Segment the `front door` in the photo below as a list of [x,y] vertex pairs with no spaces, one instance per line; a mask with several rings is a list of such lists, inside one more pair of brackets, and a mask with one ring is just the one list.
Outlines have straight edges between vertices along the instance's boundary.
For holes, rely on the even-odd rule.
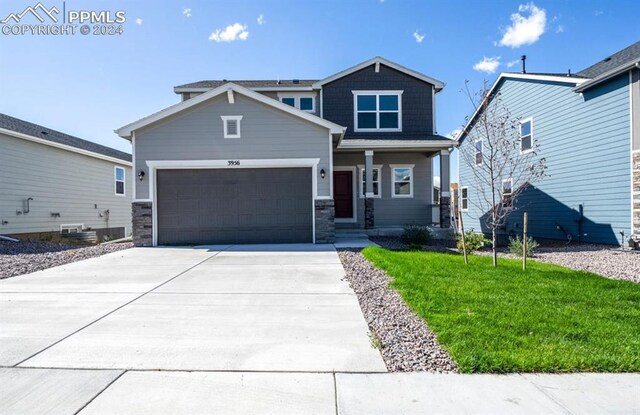
[[334,185],[334,192],[335,214],[335,218],[353,218],[353,182],[352,171],[334,171],[333,175]]

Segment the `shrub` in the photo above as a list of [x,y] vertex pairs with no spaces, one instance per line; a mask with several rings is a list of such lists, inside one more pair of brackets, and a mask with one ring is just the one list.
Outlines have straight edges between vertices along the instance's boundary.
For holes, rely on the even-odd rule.
[[[518,256],[522,256],[523,250],[523,240],[519,235],[514,238],[509,238],[509,244],[508,249],[510,253]],[[527,237],[527,248],[526,257],[532,257],[536,250],[539,245],[532,237]]]
[[[474,232],[473,230],[465,231],[465,243],[467,252],[471,252],[479,250],[491,241],[486,238],[483,234]],[[457,240],[457,248],[459,251],[463,251],[463,243],[461,235],[458,235]]]
[[414,225],[404,226],[401,239],[404,244],[413,245],[422,245],[428,243],[432,238],[432,233],[431,229],[426,226]]

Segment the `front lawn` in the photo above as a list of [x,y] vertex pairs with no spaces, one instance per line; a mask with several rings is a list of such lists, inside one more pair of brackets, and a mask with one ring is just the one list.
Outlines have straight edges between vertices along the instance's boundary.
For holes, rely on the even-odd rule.
[[607,279],[588,272],[572,270],[551,264],[529,261],[527,271],[523,273],[520,260],[500,259],[498,269],[491,267],[491,256],[469,256],[469,266],[465,266],[461,255],[419,251],[392,251],[376,247],[363,249],[363,255],[393,278],[392,285],[416,313],[426,321],[463,372],[640,372],[640,284]]

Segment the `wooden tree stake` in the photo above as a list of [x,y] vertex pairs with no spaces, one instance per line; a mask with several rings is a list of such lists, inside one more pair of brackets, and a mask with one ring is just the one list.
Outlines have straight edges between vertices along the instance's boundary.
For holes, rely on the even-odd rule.
[[528,217],[528,213],[524,211],[523,232],[523,239],[522,243],[523,255],[523,270],[526,271],[527,251],[527,235]]
[[465,265],[468,265],[468,259],[466,245],[465,235],[463,221],[462,213],[462,209],[459,209],[458,212],[460,227],[462,242],[463,249],[463,253]]

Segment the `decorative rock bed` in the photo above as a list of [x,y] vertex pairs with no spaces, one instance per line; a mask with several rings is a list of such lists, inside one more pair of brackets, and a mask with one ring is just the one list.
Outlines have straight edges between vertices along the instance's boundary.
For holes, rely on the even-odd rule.
[[50,242],[24,240],[19,242],[0,241],[0,279],[16,276],[41,270],[56,266],[78,261],[133,247],[133,243],[116,243],[104,245],[81,246]]

